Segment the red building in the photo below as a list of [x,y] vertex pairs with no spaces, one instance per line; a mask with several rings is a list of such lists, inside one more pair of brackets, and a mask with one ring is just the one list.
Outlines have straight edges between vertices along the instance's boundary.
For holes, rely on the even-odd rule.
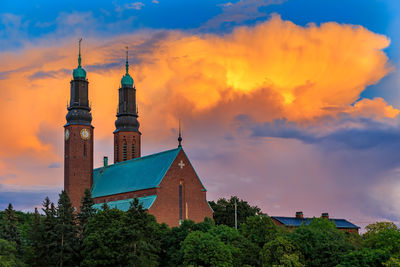
[[212,218],[212,211],[206,199],[206,190],[196,173],[181,145],[182,138],[179,133],[179,143],[178,148],[146,156],[141,157],[141,135],[139,128],[136,100],[136,88],[133,80],[129,73],[128,56],[126,60],[126,72],[121,81],[121,86],[119,90],[119,101],[114,134],[114,165],[108,165],[108,158],[105,157],[104,166],[93,170],[93,140],[94,128],[91,124],[92,118],[88,98],[88,81],[86,77],[86,72],[81,65],[80,45],[79,47],[78,67],[73,71],[73,79],[71,83],[71,99],[68,106],[67,121],[65,127],[65,152],[64,187],[71,199],[73,206],[78,210],[85,188],[91,188],[96,208],[100,208],[104,200],[112,207],[116,207],[122,210],[127,210],[133,198],[138,198],[143,207],[156,217],[158,222],[164,222],[171,226],[178,226],[181,220],[190,219],[196,222],[203,221],[206,216]]

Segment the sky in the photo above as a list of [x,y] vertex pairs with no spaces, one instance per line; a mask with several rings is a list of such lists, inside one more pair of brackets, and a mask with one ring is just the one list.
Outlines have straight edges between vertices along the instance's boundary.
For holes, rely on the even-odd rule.
[[270,215],[291,216],[302,210],[307,217],[319,216],[323,211],[336,218],[345,218],[361,226],[383,220],[400,223],[400,94],[399,90],[400,44],[400,2],[387,0],[238,0],[169,1],[163,0],[115,1],[54,1],[50,6],[48,1],[0,1],[0,179],[0,210],[11,202],[17,210],[31,211],[40,205],[47,195],[55,202],[63,186],[63,132],[72,71],[77,65],[78,39],[82,37],[82,63],[87,72],[95,138],[95,167],[101,166],[103,155],[113,159],[113,133],[118,98],[117,93],[124,70],[125,46],[129,46],[130,69],[136,85],[142,136],[142,154],[146,155],[176,147],[178,120],[182,121],[183,147],[207,189],[207,198],[211,200],[236,195]]

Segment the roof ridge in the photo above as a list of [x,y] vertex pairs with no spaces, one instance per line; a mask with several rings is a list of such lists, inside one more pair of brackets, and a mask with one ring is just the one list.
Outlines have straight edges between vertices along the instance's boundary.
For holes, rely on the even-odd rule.
[[[178,148],[171,149],[159,152],[136,158],[131,159],[129,160],[118,162],[115,163],[107,166],[107,168],[115,166],[118,166],[130,163],[134,161],[137,161],[156,156],[158,156],[158,155],[170,152],[177,150],[182,150],[182,147],[178,147]],[[99,170],[104,168],[104,166],[103,166],[101,167],[99,167],[92,170],[94,171]]]

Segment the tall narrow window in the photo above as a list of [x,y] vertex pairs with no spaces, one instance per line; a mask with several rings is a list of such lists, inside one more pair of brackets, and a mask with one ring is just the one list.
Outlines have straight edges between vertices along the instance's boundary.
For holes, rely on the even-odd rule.
[[86,142],[83,144],[83,156],[86,157],[87,155]]
[[119,159],[119,148],[118,143],[117,141],[115,145],[115,150],[116,160],[118,163]]
[[179,186],[179,220],[181,221],[183,218],[183,186],[181,183]]
[[132,154],[131,152],[132,158],[135,158],[135,144],[132,144],[131,148],[132,150]]
[[126,161],[127,159],[127,145],[125,142],[123,145],[123,161]]

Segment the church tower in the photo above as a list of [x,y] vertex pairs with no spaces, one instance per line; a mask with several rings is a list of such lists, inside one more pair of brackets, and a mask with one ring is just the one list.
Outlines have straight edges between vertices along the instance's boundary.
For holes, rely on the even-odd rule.
[[126,52],[126,72],[121,81],[121,86],[119,89],[119,101],[117,113],[117,118],[115,122],[116,129],[114,132],[114,163],[129,160],[133,158],[137,158],[141,156],[141,134],[139,130],[139,126],[136,101],[136,90],[133,79],[129,74],[128,49]]
[[64,188],[70,197],[72,205],[77,210],[79,210],[81,200],[85,189],[91,189],[93,182],[93,131],[94,127],[91,125],[92,117],[88,97],[88,81],[86,78],[86,72],[81,65],[81,39],[79,39],[79,46],[78,67],[73,70],[73,79],[70,83],[70,102],[67,108],[68,112],[66,116],[67,123],[64,126],[65,130],[64,163]]

